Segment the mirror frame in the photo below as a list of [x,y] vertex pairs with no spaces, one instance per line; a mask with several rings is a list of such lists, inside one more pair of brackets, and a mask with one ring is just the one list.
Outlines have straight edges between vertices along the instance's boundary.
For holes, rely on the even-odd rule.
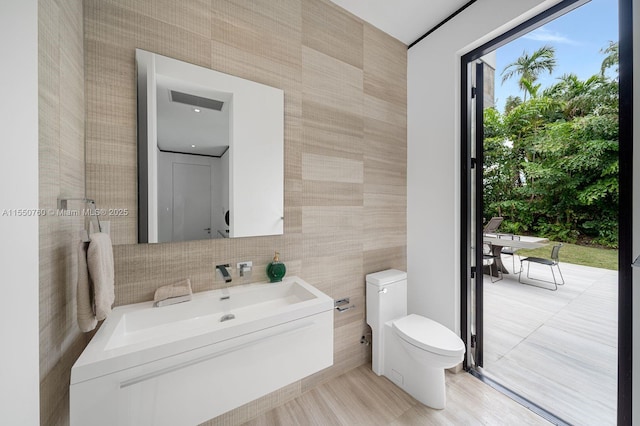
[[230,112],[229,177],[229,238],[284,234],[284,92],[279,89],[139,49],[136,50],[138,111],[138,243],[157,242],[158,194],[157,174],[158,170],[157,157],[148,154],[157,150],[157,85],[156,78],[158,74],[186,81],[193,85],[234,94]]

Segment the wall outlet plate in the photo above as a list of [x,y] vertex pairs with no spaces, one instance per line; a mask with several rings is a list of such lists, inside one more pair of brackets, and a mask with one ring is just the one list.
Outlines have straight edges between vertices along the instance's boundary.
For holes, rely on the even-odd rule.
[[247,261],[243,262],[238,262],[237,264],[237,268],[239,271],[242,266],[242,265],[246,265],[244,266],[247,267],[251,268],[252,266],[252,261]]

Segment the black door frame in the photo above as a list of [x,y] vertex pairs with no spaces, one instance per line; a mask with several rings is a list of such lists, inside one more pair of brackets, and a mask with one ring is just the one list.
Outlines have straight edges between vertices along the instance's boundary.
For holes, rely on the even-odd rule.
[[[633,340],[632,319],[633,310],[632,299],[632,232],[633,126],[633,29],[632,0],[618,0],[619,6],[619,156],[619,258],[618,285],[618,370],[617,421],[618,425],[632,424],[632,344]],[[563,0],[558,4],[466,54],[461,59],[461,206],[461,237],[460,254],[461,298],[461,334],[466,346],[468,338],[468,304],[472,279],[470,242],[471,242],[471,219],[470,214],[472,161],[470,151],[472,141],[470,136],[471,112],[468,64],[534,29],[547,23],[587,2],[587,0]],[[482,245],[480,225],[480,234],[476,233],[476,238]],[[464,365],[467,369],[467,359],[465,354]],[[481,248],[476,240],[473,245]],[[478,314],[483,314],[481,305]]]
[[[483,149],[484,133],[484,66],[483,62],[476,62],[475,67],[475,90],[472,90],[472,96],[475,100],[475,116],[473,120],[475,128],[475,138],[469,144],[475,144],[475,160],[472,165],[476,172],[474,189],[475,193],[475,207],[476,211],[475,232],[476,239],[473,245],[477,248],[473,253],[475,257],[474,263],[476,267],[471,276],[483,277],[483,269],[484,247],[482,239],[483,227],[482,214],[484,207],[483,171],[484,167]],[[474,294],[476,307],[474,319],[476,330],[482,330],[474,336],[474,364],[479,367],[483,367],[483,352],[484,348],[483,329],[484,284],[483,279],[477,279]]]

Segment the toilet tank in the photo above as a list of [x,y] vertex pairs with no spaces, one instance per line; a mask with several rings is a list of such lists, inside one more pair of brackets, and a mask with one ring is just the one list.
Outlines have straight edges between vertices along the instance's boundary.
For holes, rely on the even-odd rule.
[[407,315],[407,276],[406,272],[394,269],[390,269],[366,275],[366,299],[367,323],[371,326],[374,333],[378,331],[387,321],[397,318],[403,317]]

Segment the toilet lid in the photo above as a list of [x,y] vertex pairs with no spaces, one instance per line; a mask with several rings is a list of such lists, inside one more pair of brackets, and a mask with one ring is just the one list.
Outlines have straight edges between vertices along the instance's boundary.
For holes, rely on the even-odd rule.
[[414,314],[412,314],[393,322],[393,328],[399,336],[406,341],[424,350],[437,354],[447,356],[458,356],[464,352],[464,345],[461,339],[453,332],[441,324],[433,320]]

